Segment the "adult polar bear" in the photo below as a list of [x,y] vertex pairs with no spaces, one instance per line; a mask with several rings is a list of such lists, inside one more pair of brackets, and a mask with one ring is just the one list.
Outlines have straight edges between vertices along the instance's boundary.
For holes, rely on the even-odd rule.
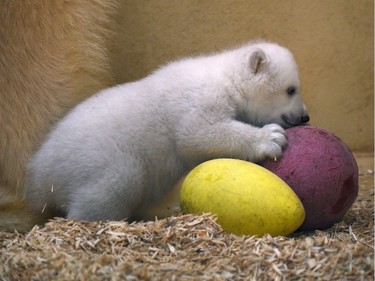
[[176,181],[197,164],[213,158],[228,157],[258,161],[268,158],[279,157],[286,142],[283,127],[295,126],[308,121],[306,109],[299,93],[300,84],[297,66],[291,53],[286,49],[275,44],[263,42],[254,42],[233,50],[228,50],[221,53],[173,62],[140,81],[117,86],[103,91],[80,104],[57,125],[30,163],[26,187],[26,197],[32,208],[48,216],[63,215],[69,218],[89,220],[121,219],[135,217],[142,218],[142,211],[152,204],[161,200]]
[[24,172],[27,161],[46,136],[51,126],[63,116],[65,112],[95,92],[112,84],[106,45],[113,33],[108,28],[112,28],[119,0],[82,0],[76,1],[54,0],[39,0],[27,1],[1,0],[0,5],[0,164],[0,230],[25,231],[41,220],[39,212],[34,214],[26,208],[23,199]]

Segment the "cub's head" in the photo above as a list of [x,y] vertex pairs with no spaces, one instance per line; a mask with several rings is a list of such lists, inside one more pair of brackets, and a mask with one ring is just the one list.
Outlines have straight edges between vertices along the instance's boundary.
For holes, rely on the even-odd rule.
[[286,49],[275,44],[262,42],[243,47],[239,51],[237,59],[241,60],[239,73],[235,74],[233,83],[235,84],[234,91],[236,97],[234,99],[239,109],[238,116],[239,119],[260,127],[266,124],[272,123],[276,123],[286,128],[309,122],[309,117],[307,111],[300,94],[300,84],[298,68],[292,54]]

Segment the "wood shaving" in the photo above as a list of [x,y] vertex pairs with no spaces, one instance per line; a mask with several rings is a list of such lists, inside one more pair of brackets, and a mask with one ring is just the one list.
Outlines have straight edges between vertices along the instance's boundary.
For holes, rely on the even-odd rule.
[[281,280],[373,280],[374,272],[374,177],[372,173],[360,172],[360,189],[358,198],[341,222],[328,229],[311,232],[296,233],[288,237],[272,237],[268,235],[261,237],[226,234],[216,222],[215,217],[209,214],[197,215],[183,215],[160,220],[132,223],[121,221],[95,222],[73,221],[60,218],[53,219],[43,226],[35,226],[28,234],[0,232],[0,280]]

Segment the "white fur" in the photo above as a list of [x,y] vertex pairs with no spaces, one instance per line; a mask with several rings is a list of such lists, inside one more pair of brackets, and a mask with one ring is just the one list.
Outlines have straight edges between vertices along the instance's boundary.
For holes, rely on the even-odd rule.
[[[258,42],[212,55],[186,59],[171,63],[142,80],[104,90],[80,104],[58,124],[29,164],[26,192],[27,200],[34,209],[44,211],[47,216],[64,215],[70,218],[90,220],[130,218],[134,214],[134,210],[160,200],[173,184],[190,169],[201,162],[215,158],[226,157],[244,159],[255,162],[280,156],[286,141],[283,127],[300,124],[302,116],[307,116],[306,109],[298,92],[299,80],[297,66],[290,51],[275,44]],[[297,92],[291,96],[287,94],[287,88],[294,86]]]

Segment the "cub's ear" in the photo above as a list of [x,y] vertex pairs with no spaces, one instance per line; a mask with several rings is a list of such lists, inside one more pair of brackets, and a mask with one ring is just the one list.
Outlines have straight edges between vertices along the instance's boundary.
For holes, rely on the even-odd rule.
[[266,56],[263,50],[262,50],[258,48],[254,49],[249,58],[249,62],[250,70],[252,74],[255,74],[259,72],[267,65],[268,61]]

